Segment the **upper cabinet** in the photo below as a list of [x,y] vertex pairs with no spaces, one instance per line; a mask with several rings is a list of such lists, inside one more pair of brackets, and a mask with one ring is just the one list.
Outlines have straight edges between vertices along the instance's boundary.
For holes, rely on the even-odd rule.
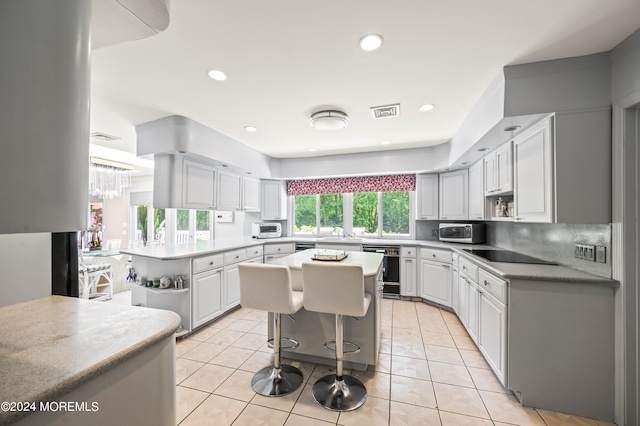
[[241,210],[242,194],[242,177],[241,175],[224,170],[218,170],[217,191],[217,209],[226,211],[235,210]]
[[468,170],[464,169],[441,174],[440,175],[439,195],[440,217],[441,220],[456,220],[461,219],[465,220],[469,218],[468,209]]
[[513,192],[513,154],[512,143],[508,142],[486,156],[484,160],[485,171],[484,175],[485,195],[489,196]]
[[483,184],[484,180],[484,168],[485,162],[481,160],[470,166],[468,174],[469,184],[469,220],[483,220],[484,218],[485,201]]
[[417,212],[416,219],[439,220],[438,196],[438,174],[420,174],[416,176],[417,180],[416,184],[417,186]]
[[552,120],[545,120],[514,139],[515,185],[514,195],[515,219],[519,221],[536,222],[553,222],[553,161]]
[[188,209],[211,209],[215,207],[214,187],[215,179],[215,169],[211,166],[185,159],[184,158],[183,169],[183,200],[182,207]]
[[261,183],[262,190],[261,211],[261,220],[282,220],[287,219],[286,194],[285,182],[277,180],[262,180]]
[[260,211],[261,207],[261,187],[259,179],[243,176],[243,195],[242,199],[243,210],[246,211],[255,212]]
[[153,207],[158,208],[177,208],[210,210],[215,209],[215,187],[216,171],[213,166],[178,156],[169,154],[167,155],[155,155],[154,160],[154,186]]

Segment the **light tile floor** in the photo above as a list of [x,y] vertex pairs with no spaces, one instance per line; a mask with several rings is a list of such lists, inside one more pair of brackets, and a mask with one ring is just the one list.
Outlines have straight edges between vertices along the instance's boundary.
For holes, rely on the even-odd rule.
[[[285,360],[301,369],[304,375],[305,385],[292,394],[277,398],[269,398],[254,394],[250,386],[251,375],[273,361],[272,350],[265,345],[267,332],[266,313],[243,308],[236,310],[189,336],[177,341],[177,425],[284,425],[288,426],[325,425],[441,425],[445,426],[484,425],[611,426],[611,423],[521,406],[513,395],[500,384],[455,314],[424,303],[386,299],[383,303],[383,322],[381,351],[378,365],[365,372],[357,371],[349,372],[364,382],[368,392],[367,401],[359,410],[346,413],[336,413],[320,407],[313,399],[310,390],[315,380],[331,370],[329,366]],[[124,295],[114,301],[126,301]]]

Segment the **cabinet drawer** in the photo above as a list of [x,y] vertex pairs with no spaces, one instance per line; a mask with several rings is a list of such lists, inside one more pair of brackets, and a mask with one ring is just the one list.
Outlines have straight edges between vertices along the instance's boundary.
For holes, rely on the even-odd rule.
[[463,273],[477,283],[478,279],[478,266],[465,259],[464,257],[459,257],[459,269],[461,273]]
[[245,248],[241,250],[236,250],[228,252],[223,254],[224,256],[224,264],[226,265],[240,262],[246,260],[247,256],[247,252]]
[[449,250],[444,250],[425,248],[420,248],[420,256],[422,259],[435,261],[439,262],[450,263],[452,262],[452,252]]
[[250,247],[246,249],[246,258],[249,259],[256,257],[262,257],[263,255],[264,250],[262,245],[257,245],[259,246]]
[[281,244],[269,244],[265,245],[264,250],[264,254],[268,255],[271,254],[291,254],[295,252],[295,248],[293,243],[283,243]]
[[193,259],[193,272],[194,274],[223,266],[223,254],[218,254],[214,255],[198,258]]
[[417,252],[417,248],[415,247],[408,247],[402,246],[401,249],[401,257],[404,258],[416,258]]
[[507,285],[505,281],[487,272],[482,269],[479,269],[479,280],[478,282],[480,287],[485,290],[492,295],[501,302],[506,304],[506,293]]

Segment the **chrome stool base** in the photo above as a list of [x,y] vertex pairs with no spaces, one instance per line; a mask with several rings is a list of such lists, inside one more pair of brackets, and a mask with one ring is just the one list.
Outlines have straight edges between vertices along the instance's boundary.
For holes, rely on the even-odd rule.
[[253,377],[251,384],[254,391],[259,394],[265,396],[280,396],[288,394],[296,390],[302,384],[303,378],[302,372],[297,368],[290,365],[284,364],[278,369],[272,366],[266,367],[257,372]]
[[321,378],[313,385],[312,392],[314,399],[325,408],[334,411],[351,411],[356,409],[364,404],[367,395],[365,387],[361,381],[351,376],[343,376],[341,381],[334,373]]

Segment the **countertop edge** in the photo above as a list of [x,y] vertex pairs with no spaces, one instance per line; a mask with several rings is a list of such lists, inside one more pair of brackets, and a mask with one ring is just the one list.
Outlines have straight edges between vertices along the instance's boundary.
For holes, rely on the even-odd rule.
[[[168,311],[157,310],[159,315],[165,316],[169,322],[167,326],[126,349],[99,362],[72,376],[62,380],[54,386],[43,391],[29,396],[29,403],[33,402],[37,404],[53,401],[77,388],[106,373],[148,349],[173,335],[179,326],[181,321],[180,317],[175,313]],[[31,411],[0,411],[0,425],[7,424],[11,424],[31,414]],[[57,296],[53,295],[46,297],[53,298],[66,298],[63,296]],[[93,303],[103,303],[101,302],[90,302]]]

